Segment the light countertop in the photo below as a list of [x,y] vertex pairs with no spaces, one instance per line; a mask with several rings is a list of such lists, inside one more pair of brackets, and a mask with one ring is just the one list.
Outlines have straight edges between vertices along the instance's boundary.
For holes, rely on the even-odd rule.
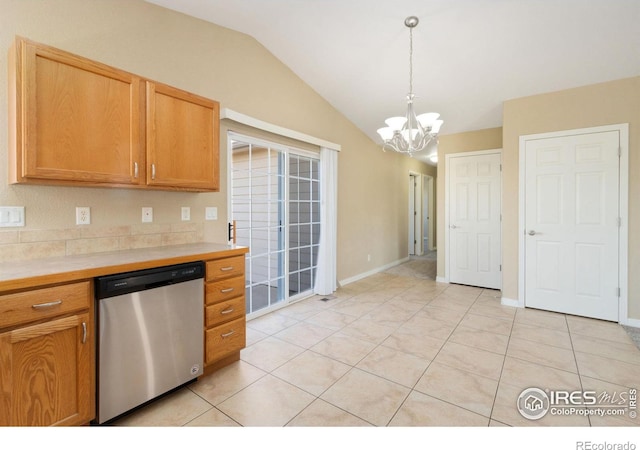
[[239,255],[243,255],[249,251],[247,247],[208,243],[191,244],[146,248],[42,259],[0,263],[0,293],[3,292],[34,287],[44,285],[88,279],[100,276],[167,265]]

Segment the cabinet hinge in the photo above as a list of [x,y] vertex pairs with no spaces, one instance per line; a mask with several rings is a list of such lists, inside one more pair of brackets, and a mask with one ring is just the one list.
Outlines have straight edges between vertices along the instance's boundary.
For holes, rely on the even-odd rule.
[[502,271],[502,265],[499,265],[499,271]]
[[616,293],[617,297],[620,297],[621,295],[621,290],[619,287],[616,289]]
[[620,159],[622,151],[621,149],[621,146],[619,146],[618,149],[618,156]]
[[622,221],[621,217],[618,217],[617,219],[617,223],[618,227],[621,227],[622,223]]

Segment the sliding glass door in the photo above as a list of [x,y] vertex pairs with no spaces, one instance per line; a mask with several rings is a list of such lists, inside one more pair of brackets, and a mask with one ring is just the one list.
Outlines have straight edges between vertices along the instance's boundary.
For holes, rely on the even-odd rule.
[[293,155],[289,155],[288,162],[289,171],[287,180],[289,184],[289,198],[287,204],[289,211],[289,222],[288,226],[289,236],[289,271],[289,295],[294,296],[313,289],[315,278],[319,245],[320,229],[319,168],[319,160]]
[[236,243],[250,248],[246,260],[246,307],[248,316],[264,313],[285,303],[307,295],[312,291],[315,277],[320,232],[319,165],[317,156],[283,146],[230,133],[229,137],[230,155],[230,219],[236,222]]

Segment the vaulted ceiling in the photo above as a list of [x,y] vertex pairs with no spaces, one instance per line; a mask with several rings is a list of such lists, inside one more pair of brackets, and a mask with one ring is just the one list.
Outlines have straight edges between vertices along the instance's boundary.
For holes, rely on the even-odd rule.
[[640,75],[640,0],[146,0],[152,3],[196,17],[252,36],[376,142],[381,142],[376,132],[388,116],[404,115],[409,84],[409,30],[403,25],[406,17],[416,15],[421,21],[413,33],[413,71],[417,113],[438,111],[444,121],[441,135],[502,126],[502,101],[510,99]]

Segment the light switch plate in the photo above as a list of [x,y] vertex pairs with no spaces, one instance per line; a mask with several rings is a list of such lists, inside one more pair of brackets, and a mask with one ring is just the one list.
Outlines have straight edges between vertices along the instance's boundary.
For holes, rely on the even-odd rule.
[[217,220],[217,207],[206,207],[205,210],[205,220]]
[[190,207],[181,207],[181,217],[182,221],[189,221],[190,219]]
[[142,207],[142,222],[149,223],[153,221],[153,208],[151,207]]
[[21,227],[25,226],[25,207],[0,207],[0,227]]

